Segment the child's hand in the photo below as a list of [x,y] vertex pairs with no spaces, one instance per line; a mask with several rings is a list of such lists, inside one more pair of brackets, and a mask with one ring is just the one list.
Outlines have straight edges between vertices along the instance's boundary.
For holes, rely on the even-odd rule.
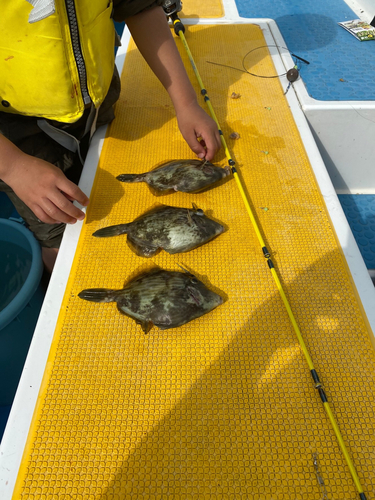
[[41,159],[30,156],[20,152],[13,158],[6,174],[2,176],[3,180],[10,186],[17,195],[33,212],[41,221],[49,224],[62,223],[68,223],[73,224],[85,217],[85,214],[80,209],[73,205],[72,201],[78,201],[81,205],[86,206],[89,201],[86,195],[55,166]]
[[209,161],[212,160],[216,152],[220,149],[221,145],[220,137],[217,126],[214,120],[195,102],[184,108],[176,110],[177,118],[180,131],[185,140],[194,153],[200,158],[204,158]]

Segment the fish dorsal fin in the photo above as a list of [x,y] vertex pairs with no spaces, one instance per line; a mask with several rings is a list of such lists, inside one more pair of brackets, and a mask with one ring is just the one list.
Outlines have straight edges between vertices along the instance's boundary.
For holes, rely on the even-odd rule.
[[195,278],[195,276],[189,271],[183,267],[179,264],[177,264],[178,266],[179,267],[189,276],[193,278]]

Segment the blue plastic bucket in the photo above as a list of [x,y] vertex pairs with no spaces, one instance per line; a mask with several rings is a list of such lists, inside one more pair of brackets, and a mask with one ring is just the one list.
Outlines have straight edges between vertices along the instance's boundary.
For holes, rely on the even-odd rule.
[[20,224],[6,219],[0,219],[0,406],[11,405],[14,397],[36,324],[44,297],[44,292],[40,284],[43,268],[40,246],[30,231]]

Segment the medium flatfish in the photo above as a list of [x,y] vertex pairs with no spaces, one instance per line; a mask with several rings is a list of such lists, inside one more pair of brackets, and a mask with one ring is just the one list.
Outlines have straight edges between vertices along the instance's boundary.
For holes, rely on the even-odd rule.
[[155,269],[130,281],[123,289],[115,290],[99,288],[83,290],[77,295],[82,299],[94,302],[116,302],[119,311],[133,319],[138,323],[147,334],[154,324],[162,330],[174,328],[185,324],[211,311],[224,302],[222,297],[208,289],[205,285],[189,272],[166,271],[161,269]]
[[119,181],[129,183],[146,182],[155,194],[163,194],[170,191],[178,191],[190,193],[198,192],[208,187],[229,175],[230,171],[229,167],[222,168],[218,167],[207,161],[203,160],[192,160],[177,160],[169,161],[148,172],[140,174],[122,174],[116,177]]
[[101,238],[127,234],[127,241],[131,249],[138,255],[144,257],[153,257],[161,248],[170,254],[186,252],[206,243],[224,231],[223,226],[206,216],[203,211],[194,204],[192,209],[181,208],[162,205],[140,216],[132,222],[105,227],[94,232],[93,236]]

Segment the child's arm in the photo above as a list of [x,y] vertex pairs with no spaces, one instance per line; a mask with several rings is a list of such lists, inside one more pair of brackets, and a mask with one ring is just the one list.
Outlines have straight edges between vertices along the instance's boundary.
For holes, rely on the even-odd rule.
[[[208,116],[198,104],[196,94],[187,75],[166,19],[163,9],[159,7],[155,7],[126,19],[126,23],[138,48],[148,64],[168,92],[174,106],[180,130],[184,138],[190,147],[199,157],[211,160],[221,145],[217,126],[213,119]],[[206,142],[207,152],[197,139],[199,136]]]
[[16,194],[34,213],[41,221],[51,224],[62,222],[72,224],[84,218],[84,213],[70,202],[77,200],[81,205],[87,205],[89,200],[86,195],[55,166],[41,159],[33,157],[24,153],[11,142],[0,134],[0,178],[13,189]]

